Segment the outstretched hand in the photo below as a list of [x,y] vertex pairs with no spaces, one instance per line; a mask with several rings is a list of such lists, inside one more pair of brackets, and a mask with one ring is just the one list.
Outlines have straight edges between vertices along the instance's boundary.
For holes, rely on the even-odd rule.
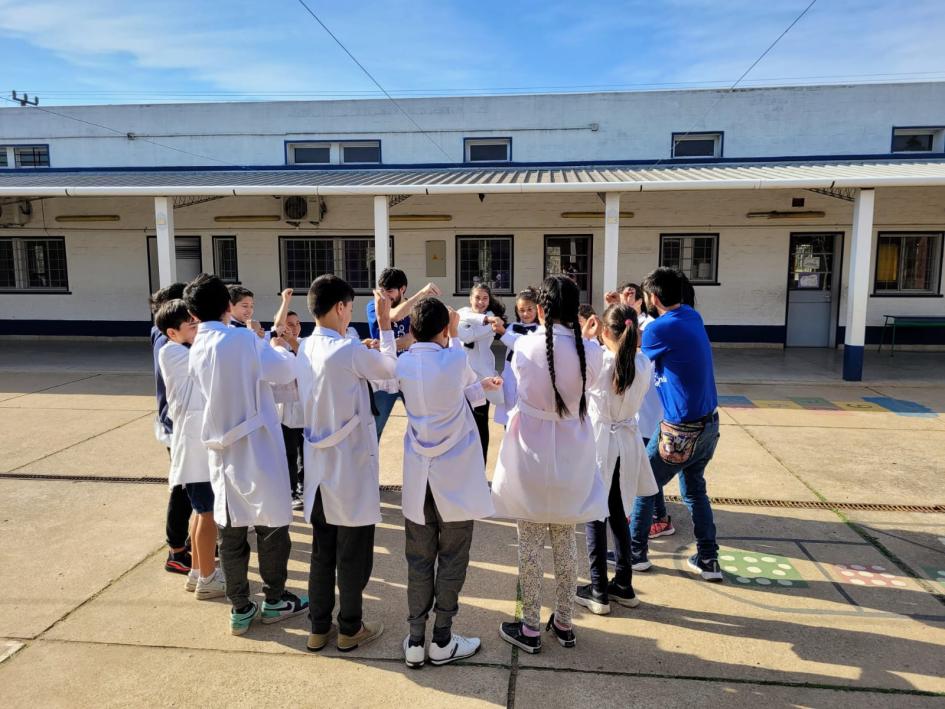
[[449,337],[454,338],[458,337],[459,331],[460,315],[455,309],[448,307],[450,317],[449,322]]
[[601,322],[597,315],[592,315],[586,320],[582,330],[582,335],[584,339],[594,340],[599,337],[602,326]]
[[374,302],[378,325],[380,330],[391,330],[390,312],[391,308],[391,301],[383,290],[374,289]]
[[503,384],[503,379],[498,376],[484,378],[480,381],[483,390],[489,392],[499,390]]

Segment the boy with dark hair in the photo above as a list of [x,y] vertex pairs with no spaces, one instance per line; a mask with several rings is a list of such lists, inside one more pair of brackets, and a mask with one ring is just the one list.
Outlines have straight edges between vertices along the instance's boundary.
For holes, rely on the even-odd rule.
[[[168,556],[165,562],[165,570],[173,573],[190,574],[192,566],[192,557],[187,547],[188,541],[188,531],[192,510],[191,504],[183,487],[173,486],[169,495],[166,517],[166,542],[169,548]],[[155,393],[157,404],[157,415],[155,419],[154,430],[156,439],[170,451],[171,438],[173,431],[173,422],[169,415],[165,383],[160,369],[159,353],[169,340],[154,324],[150,333],[155,381]],[[149,296],[149,305],[153,318],[166,302],[181,298],[185,284],[175,283],[160,289]]]
[[216,528],[213,521],[213,493],[211,485],[207,450],[201,440],[201,430],[205,401],[189,371],[189,349],[194,341],[198,324],[182,299],[174,299],[161,306],[155,317],[156,326],[170,341],[159,352],[160,369],[166,383],[169,410],[174,424],[171,443],[171,463],[169,471],[169,484],[172,489],[179,486],[184,487],[196,515],[191,527],[193,565],[184,589],[194,592],[198,601],[224,596],[224,580],[216,568],[214,551],[216,539]]
[[232,308],[226,285],[213,275],[201,274],[185,288],[184,298],[190,311],[199,319],[198,336],[190,353],[190,370],[206,400],[201,439],[209,449],[210,477],[214,495],[214,517],[219,527],[219,551],[226,584],[226,594],[232,605],[230,628],[233,635],[243,635],[261,609],[250,599],[248,526],[255,527],[258,558],[266,599],[261,608],[262,623],[271,623],[308,611],[308,600],[285,590],[290,545],[289,528],[292,518],[285,450],[271,385],[288,384],[295,377],[294,360],[280,337],[272,340],[271,347],[249,330],[229,328],[222,321]]
[[[293,510],[303,510],[303,505],[301,494],[302,468],[303,470],[302,450],[304,418],[299,398],[297,381],[293,380],[290,384],[273,388],[281,423],[288,467]],[[282,337],[293,355],[297,355],[300,345],[301,322],[297,313],[289,308],[294,289],[286,289],[281,293],[282,302],[276,314],[271,335]]]
[[[713,515],[707,494],[704,472],[714,453],[719,437],[719,423],[711,347],[701,316],[681,300],[690,295],[685,278],[677,271],[662,266],[649,274],[642,284],[648,307],[656,310],[659,316],[643,330],[641,351],[654,362],[657,388],[664,412],[656,434],[648,441],[647,452],[656,480],[660,488],[680,473],[680,491],[692,517],[698,552],[688,559],[689,568],[708,581],[722,581]],[[631,548],[635,570],[647,570],[651,565],[646,557],[656,495],[636,498],[631,517]]]
[[[498,376],[481,382],[468,363],[463,343],[458,339],[459,315],[431,296],[418,302],[411,313],[411,331],[416,341],[397,361],[396,374],[398,385],[404,396],[408,419],[404,440],[403,493],[408,573],[407,593],[410,631],[403,644],[407,667],[421,668],[428,657],[433,665],[442,665],[474,655],[480,649],[480,638],[465,638],[452,632],[452,621],[458,610],[458,597],[465,581],[475,520],[493,515],[494,510],[486,477],[478,431],[471,407],[485,403],[485,390],[498,390],[503,382]],[[431,610],[435,610],[433,637],[426,654],[424,650],[427,617]]]
[[230,314],[229,325],[238,328],[247,328],[253,331],[260,337],[264,337],[265,333],[258,322],[253,320],[254,310],[254,293],[244,286],[232,283],[228,288],[230,301],[232,306]]
[[309,582],[311,632],[306,648],[314,653],[326,647],[335,629],[332,623],[337,578],[339,601],[337,647],[348,652],[381,636],[384,624],[362,620],[363,593],[372,569],[375,525],[381,521],[379,489],[378,440],[371,411],[369,381],[392,380],[396,363],[395,343],[390,321],[390,301],[382,291],[376,290],[374,300],[379,329],[379,351],[347,336],[355,293],[347,282],[333,275],[322,275],[312,283],[307,301],[316,323],[313,334],[305,339],[297,357],[299,390],[304,414],[304,515],[313,525],[312,555]]

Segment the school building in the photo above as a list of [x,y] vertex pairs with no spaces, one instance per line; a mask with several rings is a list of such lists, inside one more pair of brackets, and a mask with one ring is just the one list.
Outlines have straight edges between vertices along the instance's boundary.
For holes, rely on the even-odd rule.
[[718,345],[844,348],[844,377],[860,379],[864,345],[878,343],[886,315],[929,319],[897,334],[897,347],[945,347],[945,329],[932,327],[945,313],[942,288],[943,236],[945,229],[945,82],[702,90],[375,100],[1,108],[0,113],[0,335],[145,336],[150,325],[146,296],[158,286],[208,271],[255,291],[259,319],[272,319],[281,288],[296,288],[295,308],[308,320],[304,295],[314,276],[333,271],[357,287],[356,314],[363,314],[376,273],[389,264],[404,269],[413,288],[435,281],[455,306],[464,304],[471,284],[484,280],[505,297],[562,270],[575,276],[587,301],[601,308],[604,292],[664,264],[682,269],[696,286],[697,305]]

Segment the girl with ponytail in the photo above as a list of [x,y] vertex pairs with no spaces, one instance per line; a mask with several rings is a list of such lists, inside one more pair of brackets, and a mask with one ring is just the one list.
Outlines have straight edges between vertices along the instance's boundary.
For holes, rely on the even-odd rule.
[[[638,605],[632,586],[632,567],[628,515],[635,497],[653,495],[658,489],[637,423],[637,414],[653,379],[653,364],[638,348],[639,337],[638,314],[632,307],[614,303],[605,310],[600,320],[592,317],[585,326],[584,332],[588,337],[599,336],[605,347],[601,377],[590,387],[590,417],[593,425],[598,463],[608,495],[608,514],[585,525],[590,568],[591,583],[576,589],[575,601],[595,614],[604,615],[611,613],[611,601],[630,608]],[[614,578],[608,582],[607,557],[607,526],[609,522],[615,544],[616,568]]]
[[492,487],[497,516],[517,520],[519,539],[519,581],[523,603],[523,621],[501,623],[500,637],[528,653],[538,653],[541,648],[540,626],[542,557],[546,533],[550,535],[553,550],[557,605],[546,627],[563,647],[575,647],[575,637],[571,623],[576,575],[575,523],[605,518],[607,511],[607,496],[598,466],[592,426],[588,414],[588,388],[598,380],[603,364],[603,351],[596,341],[584,339],[578,323],[579,291],[576,283],[563,276],[546,278],[537,297],[537,314],[541,328],[516,341],[510,365],[518,383],[518,401],[510,413],[507,430],[501,446]]

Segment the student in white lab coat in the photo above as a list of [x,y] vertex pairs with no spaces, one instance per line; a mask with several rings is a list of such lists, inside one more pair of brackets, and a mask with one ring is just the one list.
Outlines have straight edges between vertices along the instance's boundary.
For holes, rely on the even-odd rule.
[[[653,364],[638,349],[637,312],[630,306],[614,304],[607,308],[600,319],[593,316],[584,331],[589,335],[599,336],[605,345],[603,368],[600,377],[590,391],[589,411],[594,430],[598,459],[605,486],[609,491],[607,520],[594,520],[586,524],[586,535],[590,566],[591,584],[577,587],[575,602],[597,614],[610,614],[611,601],[627,607],[635,607],[640,603],[633,592],[629,527],[627,518],[636,495],[653,495],[658,489],[635,417],[653,378]],[[607,560],[607,531],[608,521],[615,541],[616,573],[608,583]]]
[[[483,283],[477,283],[472,286],[469,296],[470,306],[464,307],[458,311],[460,316],[459,338],[465,345],[471,368],[482,379],[494,377],[497,373],[494,354],[491,348],[496,335],[492,326],[495,320],[502,320],[505,313],[504,305],[494,297],[489,286]],[[473,409],[480,437],[483,459],[486,460],[489,443],[489,403],[500,404],[503,400],[501,391],[487,392],[485,403]]]
[[429,655],[431,664],[442,665],[474,655],[480,647],[480,638],[466,638],[452,632],[452,621],[458,610],[458,598],[466,576],[475,520],[491,516],[494,512],[477,430],[470,406],[480,405],[485,399],[485,391],[498,389],[503,381],[497,377],[480,380],[468,363],[462,343],[458,339],[459,314],[431,296],[418,302],[411,313],[411,332],[416,341],[398,360],[396,371],[398,386],[403,395],[408,418],[404,440],[403,493],[406,539],[405,553],[408,565],[407,593],[410,631],[403,644],[407,667],[422,667],[426,658],[424,648],[427,618],[432,608],[436,613]]
[[226,285],[216,277],[202,273],[187,286],[183,296],[189,310],[201,321],[189,359],[190,370],[206,402],[200,438],[209,449],[210,477],[214,495],[214,516],[219,528],[220,558],[226,585],[226,595],[232,605],[230,624],[232,634],[243,635],[261,609],[251,598],[247,575],[250,555],[247,533],[249,525],[255,527],[259,567],[266,598],[261,610],[262,622],[271,623],[308,611],[308,600],[286,590],[287,566],[291,545],[288,526],[292,518],[285,450],[270,384],[287,384],[295,377],[294,361],[281,339],[273,338],[271,345],[247,328],[231,328],[221,322],[231,306]]
[[502,318],[493,319],[492,324],[493,331],[498,335],[507,349],[506,363],[502,373],[503,383],[503,402],[496,405],[494,419],[496,423],[505,426],[508,422],[509,414],[518,398],[517,389],[517,381],[510,365],[516,341],[522,336],[533,333],[539,326],[537,319],[537,306],[538,292],[534,288],[528,287],[519,292],[516,298],[515,305],[516,322],[511,324],[507,328]]
[[538,318],[543,327],[517,342],[511,365],[518,380],[518,399],[500,449],[492,487],[497,516],[517,520],[519,533],[519,580],[523,604],[523,621],[502,623],[499,633],[506,641],[530,653],[540,652],[541,561],[546,531],[550,533],[554,558],[557,604],[546,630],[553,630],[561,646],[575,647],[575,638],[571,623],[576,575],[575,524],[603,518],[607,515],[607,496],[599,469],[592,425],[587,416],[586,392],[597,380],[603,365],[603,352],[596,341],[584,339],[578,325],[579,287],[564,275],[546,278],[539,295]]
[[397,359],[395,341],[390,321],[390,301],[382,291],[375,291],[375,308],[380,329],[379,349],[371,349],[347,335],[352,313],[354,290],[346,281],[333,275],[321,275],[312,283],[307,301],[317,324],[311,336],[306,338],[297,358],[299,390],[304,414],[304,515],[314,525],[309,583],[311,630],[307,645],[308,651],[319,651],[327,645],[336,628],[332,625],[336,580],[339,592],[337,649],[347,652],[378,638],[385,628],[381,622],[362,621],[363,594],[372,570],[375,525],[380,522],[378,446],[375,420],[371,410],[369,380],[392,380]]
[[171,437],[171,462],[169,472],[169,487],[184,486],[195,514],[191,523],[191,533],[193,565],[185,585],[185,590],[193,592],[199,601],[224,596],[223,576],[216,568],[214,549],[216,542],[216,526],[213,519],[214,499],[210,478],[208,451],[201,438],[205,401],[189,370],[189,351],[197,332],[197,320],[192,316],[183,300],[175,299],[163,304],[156,314],[155,324],[170,341],[159,351],[159,365],[166,388],[169,415],[175,423]]

